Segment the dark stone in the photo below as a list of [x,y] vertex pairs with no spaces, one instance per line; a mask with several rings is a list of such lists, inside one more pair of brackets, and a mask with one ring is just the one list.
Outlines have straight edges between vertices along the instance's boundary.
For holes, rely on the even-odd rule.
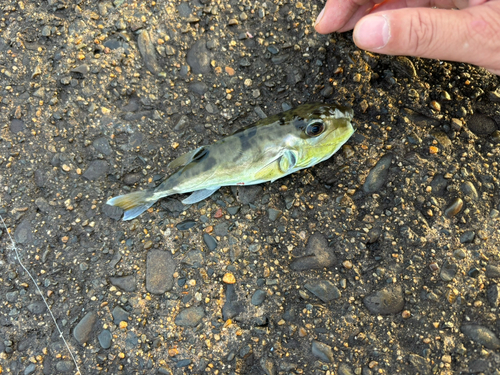
[[391,154],[384,155],[371,170],[368,175],[363,186],[364,193],[374,193],[378,191],[382,188],[386,181],[388,176],[389,168],[391,164],[392,158]]
[[30,222],[28,219],[24,219],[16,228],[14,234],[14,239],[16,243],[21,244],[27,244],[31,242],[33,238],[33,236]]
[[189,219],[187,219],[181,222],[176,225],[176,228],[181,231],[185,231],[188,230],[196,225],[196,221]]
[[99,334],[98,339],[98,340],[100,344],[103,349],[108,349],[111,347],[112,339],[112,335],[110,331],[108,330],[104,330]]
[[139,32],[138,39],[138,47],[141,55],[144,61],[146,68],[152,73],[156,75],[161,71],[161,69],[158,63],[155,48],[151,41],[149,33],[146,29]]
[[319,269],[327,267],[330,267],[336,263],[336,257],[334,253],[334,249],[328,246],[328,243],[325,237],[319,233],[314,233],[309,239],[303,255],[291,263],[290,268],[295,271],[302,271],[310,269]]
[[340,298],[341,294],[339,290],[333,283],[328,280],[316,280],[308,282],[304,286],[304,287],[325,303],[336,299]]
[[112,149],[108,142],[107,138],[102,137],[95,140],[94,141],[92,145],[97,151],[107,156],[111,155],[112,151]]
[[199,40],[193,44],[193,45],[188,51],[186,56],[186,60],[191,69],[194,74],[205,74],[210,72],[210,63],[212,54],[209,51],[206,46],[206,42],[203,40]]
[[95,160],[90,163],[90,164],[86,171],[84,172],[83,177],[91,181],[95,180],[107,174],[109,167],[108,163],[106,161],[102,160]]
[[251,299],[251,303],[256,306],[258,306],[263,303],[266,297],[267,293],[263,290],[256,290]]
[[210,251],[212,251],[216,249],[217,245],[217,241],[210,235],[206,233],[203,234],[203,239],[209,250]]
[[114,306],[116,307],[112,310],[113,322],[117,325],[119,325],[120,322],[123,321],[127,322],[130,314],[122,308],[119,306]]
[[222,309],[223,319],[226,320],[234,317],[239,314],[244,310],[244,306],[238,301],[236,292],[234,284],[227,284],[226,287],[226,299]]
[[244,205],[249,203],[255,204],[256,198],[262,192],[262,187],[258,185],[251,186],[246,186],[248,187],[240,186],[236,187],[235,185],[231,187],[233,193],[238,202]]
[[93,312],[88,312],[80,321],[74,329],[73,334],[74,338],[82,345],[87,342],[90,338],[91,332],[92,334],[93,327],[97,320],[97,315]]
[[38,302],[34,302],[28,305],[27,308],[30,312],[37,315],[41,314],[45,312],[47,307],[43,301],[36,301]]
[[363,302],[368,310],[373,314],[394,314],[399,312],[403,309],[404,305],[404,301],[403,294],[401,286],[388,286],[370,295],[365,297]]
[[329,363],[333,363],[334,361],[333,351],[331,347],[323,343],[316,340],[313,340],[312,345],[312,353],[322,361],[325,362]]
[[208,86],[203,82],[196,82],[189,85],[189,90],[201,96],[205,94],[208,89]]
[[496,350],[500,348],[500,341],[492,331],[485,327],[478,325],[472,324],[468,324],[461,327],[461,331],[472,340],[482,345],[491,350]]
[[474,134],[479,135],[487,135],[492,134],[496,129],[497,131],[497,126],[494,120],[487,116],[480,114],[474,114],[467,122],[468,127]]
[[153,294],[161,294],[172,288],[174,283],[173,274],[175,270],[175,265],[172,256],[169,252],[158,250],[152,250],[148,252],[146,268],[146,290]]
[[111,284],[127,292],[132,292],[136,290],[136,279],[134,275],[128,275],[130,276],[116,277],[110,277],[109,280]]
[[18,119],[12,119],[11,122],[10,127],[10,131],[15,134],[22,132],[26,130],[26,126],[25,126],[24,122]]
[[191,307],[186,309],[185,309],[178,314],[175,319],[175,324],[179,326],[186,327],[194,327],[198,325],[202,320],[205,315],[204,309],[201,307]]
[[102,207],[102,211],[104,215],[111,219],[116,220],[120,220],[124,211],[123,210],[123,209],[117,206],[113,206],[106,204],[105,203]]

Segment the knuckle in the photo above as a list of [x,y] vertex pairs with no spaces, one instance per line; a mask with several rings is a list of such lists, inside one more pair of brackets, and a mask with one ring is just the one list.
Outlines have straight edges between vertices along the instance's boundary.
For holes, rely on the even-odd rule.
[[436,28],[432,18],[423,16],[419,11],[410,20],[410,24],[408,29],[409,35],[408,39],[409,43],[409,47],[412,51],[412,55],[421,56],[427,55],[434,49],[433,44],[435,37]]

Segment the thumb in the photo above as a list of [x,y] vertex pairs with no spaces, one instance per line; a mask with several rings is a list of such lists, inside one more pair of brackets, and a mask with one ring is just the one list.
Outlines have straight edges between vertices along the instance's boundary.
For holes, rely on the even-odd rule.
[[500,72],[500,1],[491,1],[480,6],[459,10],[449,10],[425,8],[410,8],[377,12],[364,17],[355,26],[353,37],[358,47],[375,52],[393,55],[408,55],[447,60],[466,62],[482,66],[496,73]]

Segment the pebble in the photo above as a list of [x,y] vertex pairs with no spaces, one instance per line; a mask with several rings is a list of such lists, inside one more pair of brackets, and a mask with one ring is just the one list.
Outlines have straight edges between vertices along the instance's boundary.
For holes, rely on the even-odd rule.
[[109,167],[108,163],[104,160],[95,160],[90,163],[90,164],[85,172],[83,173],[83,177],[87,179],[88,180],[93,181],[98,179],[106,175],[109,169]]
[[10,131],[15,134],[22,132],[26,131],[26,127],[23,121],[18,119],[12,119],[10,125]]
[[205,40],[200,40],[195,42],[192,47],[188,51],[186,57],[186,61],[194,74],[205,74],[210,72],[210,68],[211,54],[207,48]]
[[493,308],[500,306],[500,286],[497,284],[493,284],[488,287],[487,292],[487,298],[490,304]]
[[235,274],[230,273],[226,273],[223,277],[223,282],[227,284],[234,284],[236,283],[236,279],[234,275]]
[[123,321],[128,321],[129,313],[119,306],[114,306],[116,307],[112,310],[113,322],[117,325],[118,325]]
[[71,72],[76,73],[83,75],[86,75],[89,71],[89,65],[87,64],[82,64],[77,67],[71,70]]
[[56,364],[56,370],[59,372],[65,373],[68,372],[73,371],[74,367],[74,363],[71,361],[61,361]]
[[225,292],[226,299],[222,309],[223,318],[225,321],[234,317],[240,313],[244,310],[244,305],[238,301],[237,294],[235,288],[235,284],[226,284],[226,294]]
[[139,33],[137,42],[140,53],[144,61],[146,68],[152,73],[156,75],[160,73],[161,70],[157,60],[156,51],[154,46],[151,41],[149,33],[147,30],[141,30]]
[[44,302],[42,301],[36,301],[38,302],[34,302],[28,305],[27,308],[31,313],[38,315],[44,313],[46,310],[46,306]]
[[215,250],[217,246],[217,242],[212,236],[207,233],[204,233],[203,236],[203,240],[207,247],[208,247],[209,251],[213,251]]
[[365,297],[363,301],[366,307],[371,313],[375,315],[382,314],[382,315],[389,314],[393,314],[398,313],[403,310],[405,301],[404,302],[402,287],[400,286],[392,285],[384,288],[369,295]]
[[127,276],[119,277],[110,277],[109,280],[111,284],[118,287],[123,290],[127,292],[132,292],[136,290],[136,280],[135,276],[131,275]]
[[208,86],[203,82],[197,82],[193,83],[188,86],[189,90],[201,96],[202,96],[207,92],[208,88]]
[[203,254],[200,250],[194,249],[190,251],[189,251],[182,260],[182,263],[186,264],[194,268],[199,268],[202,264],[203,266],[204,260]]
[[32,230],[31,225],[29,220],[25,219],[16,227],[14,234],[14,239],[16,243],[21,244],[26,244],[31,242],[33,238]]
[[465,181],[461,186],[461,190],[464,195],[469,197],[473,200],[477,201],[479,198],[478,192],[477,191],[473,183],[469,181]]
[[24,371],[24,375],[28,375],[32,373],[36,370],[36,365],[32,363],[33,364],[28,365],[25,369]]
[[264,371],[264,374],[267,375],[276,375],[277,373],[276,367],[274,363],[270,358],[265,358],[267,357],[263,356],[260,361],[260,365]]
[[428,360],[416,354],[410,353],[408,356],[408,362],[412,365],[417,369],[418,373],[425,374],[431,374],[431,366]]
[[268,211],[268,216],[270,221],[275,221],[282,215],[282,211],[274,208],[269,208]]
[[488,265],[486,267],[486,271],[485,273],[486,277],[491,278],[499,278],[500,276],[500,266]]
[[474,231],[465,231],[460,237],[460,242],[463,243],[470,243],[474,241],[475,235]]
[[435,138],[438,142],[439,144],[445,148],[450,148],[452,145],[452,143],[450,139],[447,135],[447,134],[441,131],[433,131],[432,133],[431,131],[431,136]]
[[257,292],[256,290],[252,296],[251,301],[251,302],[253,305],[258,306],[263,303],[266,297],[267,293],[263,290],[257,290]]
[[73,335],[77,342],[78,342],[82,345],[86,343],[90,338],[93,328],[93,327],[97,320],[97,315],[93,312],[88,312],[80,321],[76,326],[73,331]]
[[491,91],[488,93],[488,97],[491,102],[495,102],[500,103],[500,87],[498,87],[495,91]]
[[452,281],[456,274],[458,270],[458,266],[457,265],[453,263],[445,262],[442,267],[440,272],[440,276],[443,281],[447,282]]
[[484,346],[489,349],[495,350],[500,349],[500,341],[492,331],[485,327],[480,325],[472,324],[461,325],[461,331],[472,340]]
[[205,314],[203,307],[190,307],[185,309],[178,314],[175,319],[175,324],[182,327],[194,327],[198,325],[202,320]]
[[337,287],[333,283],[328,280],[314,280],[306,283],[304,287],[325,303],[339,298],[341,297],[341,293]]
[[333,247],[329,247],[326,239],[321,233],[315,233],[309,237],[307,244],[300,257],[296,259],[290,264],[290,268],[295,271],[302,271],[310,269],[321,269],[330,267],[336,263],[337,261]]
[[346,364],[345,363],[341,363],[338,368],[338,375],[354,375],[354,373],[350,367]]
[[185,231],[188,230],[196,225],[196,221],[189,219],[187,219],[181,222],[176,225],[176,228],[181,231]]
[[430,105],[430,108],[438,112],[441,111],[441,106],[439,102],[435,101],[431,101],[429,107]]
[[487,116],[480,114],[475,114],[468,120],[467,125],[470,131],[479,136],[484,135],[489,135],[493,133],[497,128],[496,124],[495,124],[494,120]]
[[460,198],[455,198],[445,210],[444,213],[446,217],[450,218],[456,215],[462,210],[463,206],[463,200]]
[[152,250],[148,252],[146,267],[146,290],[153,294],[161,294],[172,288],[174,283],[173,275],[175,271],[175,265],[172,256],[169,252],[160,250]]
[[232,191],[237,201],[244,205],[249,203],[255,204],[256,199],[258,195],[262,192],[262,187],[258,185],[244,187],[242,186],[232,187]]
[[385,183],[387,179],[390,165],[392,160],[392,154],[388,154],[383,156],[371,170],[368,175],[363,186],[364,193],[373,193],[379,191]]
[[114,220],[120,220],[123,213],[123,209],[120,209],[122,208],[115,206],[111,206],[106,204],[102,206],[102,211],[104,215]]
[[191,363],[192,362],[191,359],[181,359],[183,360],[179,360],[176,364],[176,368],[181,368],[189,366]]
[[333,351],[331,347],[319,341],[315,340],[313,340],[311,349],[314,356],[318,357],[321,361],[329,363],[333,363],[334,362],[334,358]]
[[112,339],[112,335],[110,331],[108,330],[103,330],[98,336],[98,340],[100,344],[103,349],[108,349],[111,347]]
[[112,154],[112,149],[107,138],[103,137],[102,137],[95,139],[92,144],[93,147],[99,152],[103,154],[108,156]]

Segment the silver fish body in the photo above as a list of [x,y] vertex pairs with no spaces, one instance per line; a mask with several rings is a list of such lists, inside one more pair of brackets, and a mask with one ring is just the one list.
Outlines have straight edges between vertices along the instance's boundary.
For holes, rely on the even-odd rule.
[[316,164],[331,157],[350,137],[355,132],[350,122],[354,114],[350,108],[326,104],[306,104],[293,109],[264,119],[210,145],[200,147],[179,157],[169,164],[169,168],[180,168],[156,188],[127,194],[110,199],[107,204],[122,207],[125,211],[123,220],[130,220],[136,217],[153,205],[160,198],[176,194],[193,193],[189,197],[183,200],[183,204],[193,204],[210,196],[222,186],[241,185],[252,185],[275,180]]

